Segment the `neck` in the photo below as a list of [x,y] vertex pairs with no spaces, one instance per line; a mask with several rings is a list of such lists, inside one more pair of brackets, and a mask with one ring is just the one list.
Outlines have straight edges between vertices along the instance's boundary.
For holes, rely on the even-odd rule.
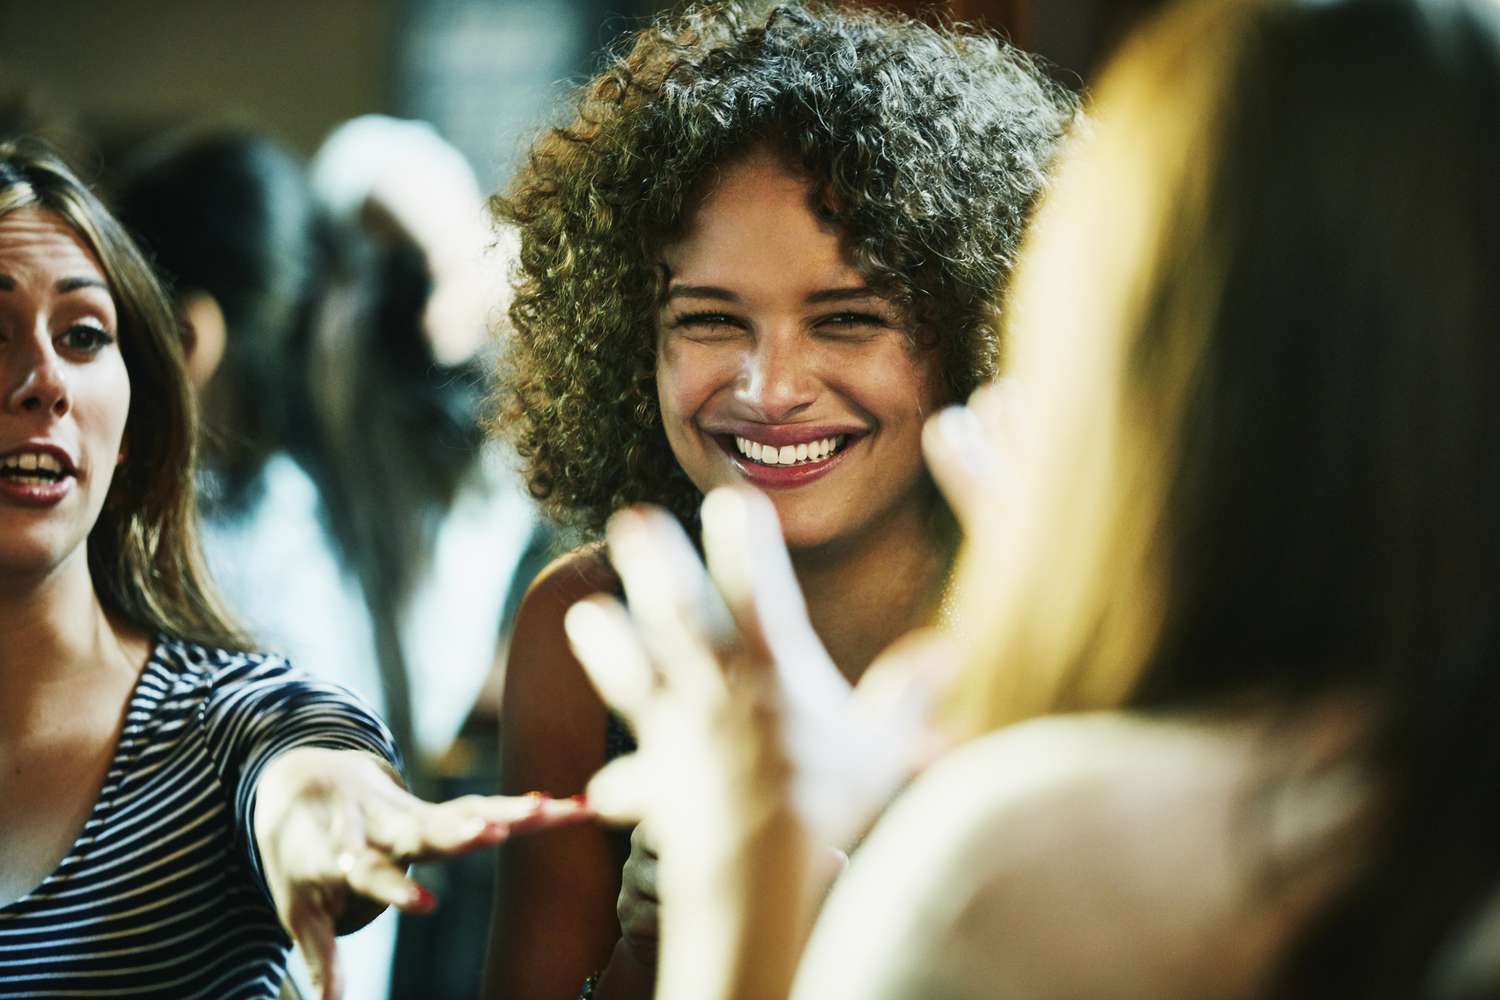
[[860,539],[832,547],[792,552],[793,564],[807,604],[810,620],[833,660],[851,683],[857,682],[874,658],[898,637],[931,621],[943,594],[953,555],[933,531],[931,512],[925,507],[898,513],[890,521],[864,533]]
[[139,666],[137,654],[146,641],[139,631],[112,620],[99,601],[92,584],[85,553],[80,551],[65,564],[42,578],[0,579],[0,673],[6,694],[0,702],[0,733],[4,732],[10,719],[24,715],[29,705],[59,683],[71,683],[108,665],[129,669]]

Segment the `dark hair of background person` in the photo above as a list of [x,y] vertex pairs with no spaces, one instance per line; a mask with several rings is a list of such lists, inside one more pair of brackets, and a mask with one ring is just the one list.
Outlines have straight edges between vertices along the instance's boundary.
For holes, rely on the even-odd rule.
[[1054,148],[1076,113],[1074,95],[1047,80],[1028,57],[993,37],[931,27],[888,14],[793,2],[757,15],[734,3],[713,3],[662,19],[636,35],[577,96],[572,121],[543,135],[506,193],[491,199],[492,212],[521,231],[519,283],[510,313],[513,329],[498,388],[499,429],[516,443],[531,491],[560,522],[596,532],[614,509],[637,500],[659,503],[692,524],[700,496],[675,461],[660,425],[655,388],[655,317],[667,284],[660,250],[680,232],[712,172],[763,143],[773,146],[810,177],[822,193],[820,210],[842,231],[848,254],[873,287],[908,311],[916,340],[939,351],[946,392],[958,400],[997,370],[995,289],[1004,282]]
[[[1165,492],[1139,566],[1115,573],[1115,599],[1126,603],[1157,595],[1150,613],[1158,628],[1131,705],[1173,709],[1253,691],[1289,708],[1351,691],[1373,710],[1366,756],[1380,798],[1366,858],[1290,949],[1271,994],[1277,997],[1450,998],[1500,995],[1495,965],[1465,987],[1455,955],[1465,932],[1500,888],[1500,737],[1500,330],[1500,8],[1481,0],[1348,0],[1325,4],[1219,3],[1167,21],[1138,41],[1155,74],[1135,96],[1178,113],[1171,97],[1197,78],[1210,80],[1209,107],[1180,130],[1187,152],[1159,220],[1155,259],[1125,265],[1142,279],[1124,340],[1125,411],[1145,416]],[[1115,639],[1104,616],[1087,627],[1078,670]]]
[[249,492],[268,457],[287,444],[289,430],[304,405],[306,387],[305,357],[309,326],[326,291],[329,265],[325,224],[306,182],[303,165],[292,153],[266,137],[236,130],[173,134],[151,142],[126,160],[114,186],[114,202],[120,219],[142,245],[171,292],[179,298],[196,291],[210,294],[223,313],[226,330],[223,358],[202,395],[205,456],[214,475],[207,501],[236,510],[250,502]]
[[88,555],[93,584],[102,604],[137,627],[223,648],[246,649],[248,644],[225,610],[206,573],[198,545],[194,474],[196,413],[173,312],[152,271],[130,237],[98,199],[59,158],[37,142],[0,140],[0,215],[28,207],[53,213],[66,222],[98,257],[119,313],[119,345],[132,389],[125,432],[125,459],[116,470],[102,510],[88,537]]
[[[1167,639],[1159,672],[1142,699],[1193,694],[1189,670],[1173,671],[1170,663],[1215,662],[1292,690],[1350,684],[1373,691],[1379,710],[1373,759],[1392,791],[1373,856],[1354,886],[1326,913],[1289,961],[1286,996],[1416,997],[1428,992],[1444,944],[1500,886],[1500,799],[1473,778],[1500,775],[1500,358],[1500,6],[1459,0],[1406,4],[1370,0],[1289,11],[1268,8],[1244,36],[1241,65],[1226,99],[1224,180],[1207,212],[1237,233],[1198,393],[1214,400],[1215,428],[1188,426],[1169,516],[1183,524],[1172,597],[1192,608],[1191,627]],[[1238,470],[1235,475],[1194,475],[1198,469]],[[1500,980],[1490,979],[1485,995],[1500,995]]]
[[264,461],[282,448],[295,457],[319,487],[335,549],[359,579],[371,609],[390,724],[403,746],[410,746],[410,692],[396,628],[402,604],[426,565],[440,513],[452,503],[482,441],[477,419],[478,368],[439,369],[420,330],[431,281],[424,256],[410,240],[389,227],[339,228],[316,199],[301,159],[267,136],[231,129],[177,133],[149,143],[125,161],[115,187],[121,217],[140,239],[176,294],[205,291],[217,300],[227,325],[224,359],[203,395],[211,423],[206,444],[218,481],[210,484],[216,504],[231,514],[251,503]]

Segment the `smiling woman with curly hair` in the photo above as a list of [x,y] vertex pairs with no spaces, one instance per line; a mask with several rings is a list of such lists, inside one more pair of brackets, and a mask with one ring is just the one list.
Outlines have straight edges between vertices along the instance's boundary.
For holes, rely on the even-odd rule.
[[[578,93],[572,121],[541,136],[511,188],[491,201],[496,217],[520,230],[521,250],[510,351],[502,369],[500,431],[516,444],[531,491],[559,521],[596,536],[613,510],[640,501],[662,504],[691,525],[704,490],[729,482],[750,482],[773,497],[817,631],[844,675],[855,680],[889,641],[938,613],[952,555],[946,513],[922,467],[919,433],[926,414],[965,395],[997,370],[997,299],[1057,142],[1077,113],[1073,95],[1045,78],[1028,57],[988,34],[928,26],[890,14],[793,3],[759,13],[715,3],[644,28]],[[649,966],[650,908],[632,890],[646,850],[633,858],[621,907],[627,947],[616,949],[620,856],[604,833],[580,829],[505,851],[490,976],[498,996],[561,997],[610,962],[598,995],[628,995],[627,966]],[[596,549],[564,557],[532,588],[516,625],[504,699],[504,787],[576,793],[606,757],[606,714],[562,640],[561,615],[577,598],[618,584]]]

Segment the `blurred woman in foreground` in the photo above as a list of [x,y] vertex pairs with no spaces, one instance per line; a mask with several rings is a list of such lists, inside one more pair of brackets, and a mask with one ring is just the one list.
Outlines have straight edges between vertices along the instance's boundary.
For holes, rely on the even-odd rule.
[[[706,596],[691,553],[659,515],[627,511],[610,529],[631,610],[595,599],[569,615],[570,636],[605,694],[635,721],[642,749],[591,784],[592,804],[662,830],[662,997],[1146,997],[1480,997],[1500,994],[1498,907],[1500,656],[1500,336],[1500,187],[1500,9],[1483,2],[1232,2],[1181,5],[1131,43],[1100,83],[1095,129],[1077,143],[1023,253],[1008,321],[1014,345],[1004,403],[1026,414],[1026,429],[1007,428],[994,394],[931,425],[928,451],[972,538],[960,570],[959,678],[948,703],[964,736],[1059,712],[978,738],[931,768],[884,813],[820,913],[806,954],[797,958],[818,897],[809,867],[818,802],[837,792],[799,738],[812,728],[784,668],[811,640],[763,500],[737,492],[711,494],[703,512],[708,563],[737,626],[737,643],[695,610]],[[910,647],[873,669],[844,713],[815,720],[818,732],[866,730],[880,721]],[[730,820],[696,825],[664,821],[689,809]]]
[[196,416],[172,310],[136,247],[98,200],[52,155],[28,144],[0,143],[0,641],[0,802],[0,996],[141,994],[204,997],[274,997],[284,974],[289,934],[302,946],[325,998],[340,993],[332,936],[390,905],[421,912],[434,900],[403,872],[410,860],[493,845],[517,825],[540,826],[580,816],[578,807],[532,799],[476,798],[431,806],[405,793],[394,775],[398,757],[383,724],[343,691],[300,674],[278,657],[252,652],[223,612],[200,563],[193,498]]

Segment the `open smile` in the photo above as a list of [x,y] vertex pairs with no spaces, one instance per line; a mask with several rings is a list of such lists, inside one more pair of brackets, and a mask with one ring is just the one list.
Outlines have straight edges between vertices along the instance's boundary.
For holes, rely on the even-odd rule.
[[732,434],[714,434],[714,438],[739,472],[752,483],[763,488],[790,488],[807,484],[829,473],[864,436],[856,433],[824,433],[798,441],[789,439],[791,432],[785,428],[776,428],[755,436]]
[[824,461],[843,448],[848,439],[848,435],[840,434],[797,444],[773,445],[738,436],[733,439],[740,455],[755,463],[767,466],[789,466]]

